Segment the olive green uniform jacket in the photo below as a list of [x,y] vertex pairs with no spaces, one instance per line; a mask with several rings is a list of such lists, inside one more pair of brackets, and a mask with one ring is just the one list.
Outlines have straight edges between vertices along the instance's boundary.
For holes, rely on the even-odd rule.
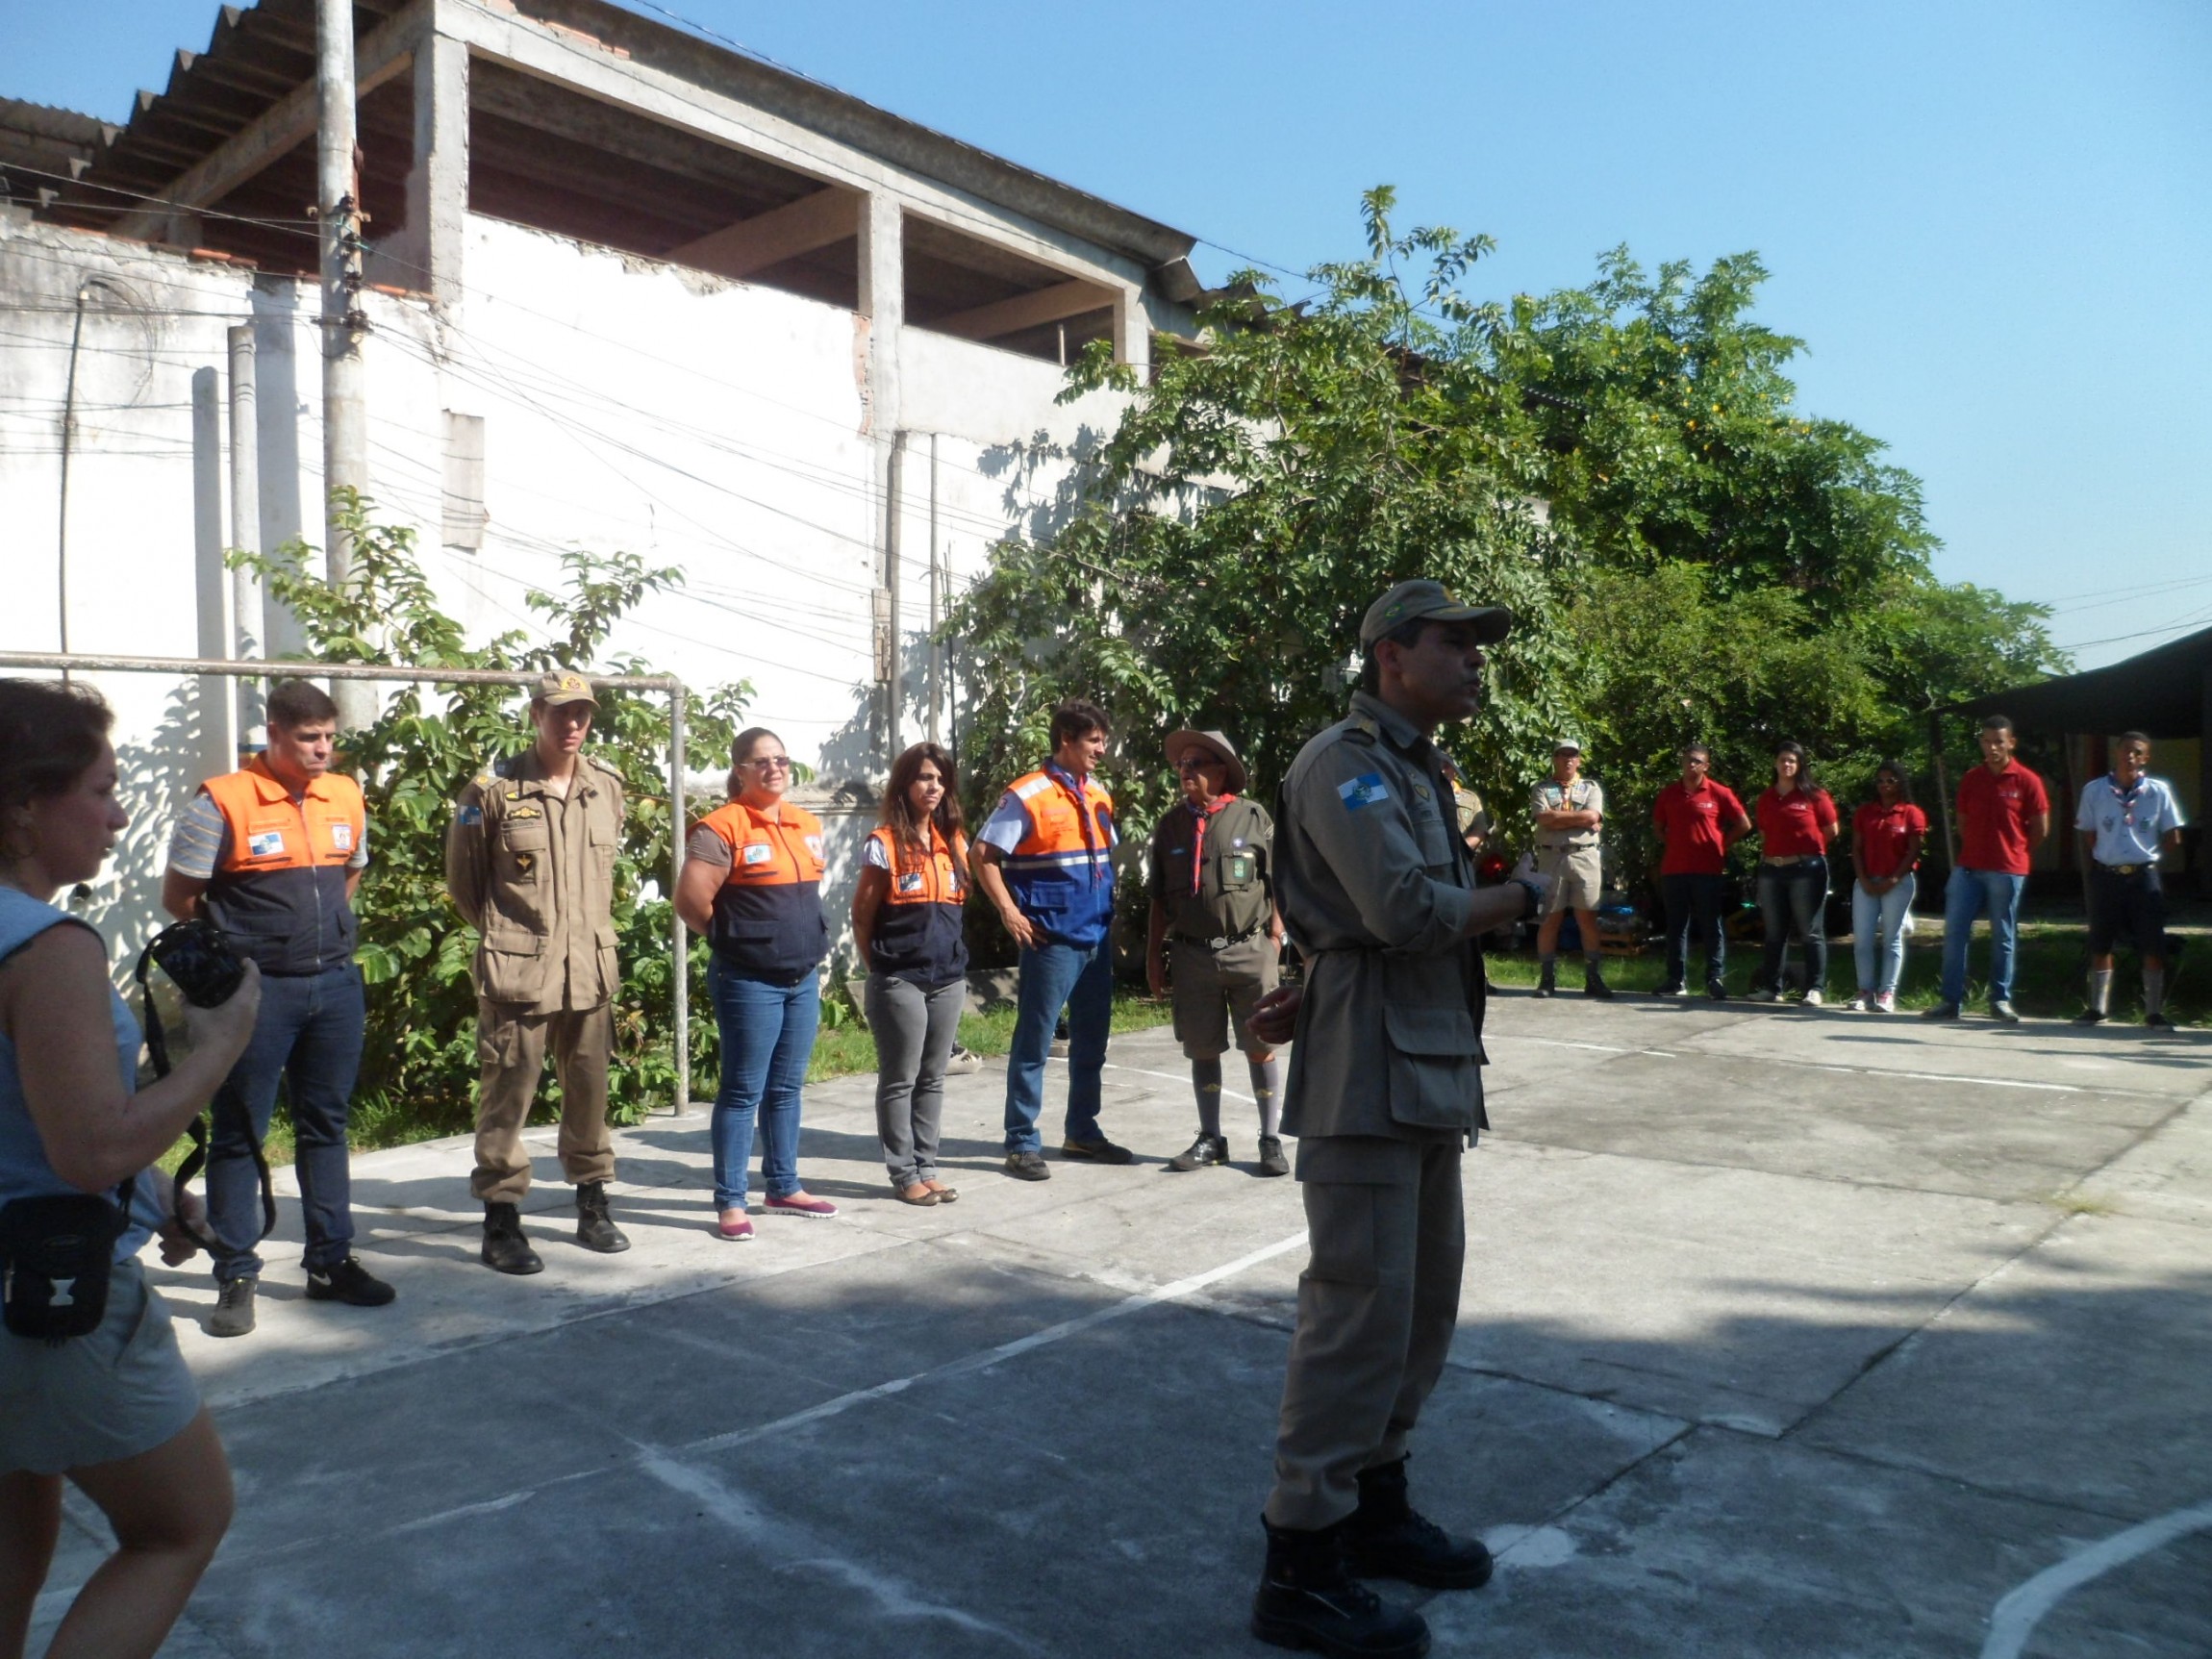
[[1480,1074],[1484,980],[1472,940],[1463,936],[1474,890],[1471,863],[1457,830],[1456,769],[1411,723],[1376,697],[1355,691],[1347,718],[1308,741],[1280,790],[1274,851],[1278,899],[1287,930],[1308,967],[1288,1080],[1284,1129],[1299,1138],[1298,1176],[1307,1180],[1392,1179],[1361,1170],[1379,1152],[1372,1141],[1461,1141],[1486,1126]]

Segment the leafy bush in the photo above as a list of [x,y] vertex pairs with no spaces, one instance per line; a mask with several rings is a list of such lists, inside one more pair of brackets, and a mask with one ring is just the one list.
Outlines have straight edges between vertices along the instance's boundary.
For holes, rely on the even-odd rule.
[[[476,939],[444,896],[443,843],[454,799],[471,776],[530,745],[526,689],[488,684],[438,688],[426,680],[390,694],[370,725],[341,734],[342,766],[359,778],[367,801],[370,857],[357,903],[369,1018],[355,1113],[379,1142],[461,1132],[474,1122],[476,1001],[468,968]],[[372,523],[366,499],[339,490],[352,548],[352,581],[335,590],[313,571],[311,547],[296,540],[268,556],[234,555],[261,572],[270,595],[299,617],[314,660],[335,663],[539,672],[558,666],[629,676],[657,672],[643,660],[623,654],[590,667],[615,625],[647,594],[682,585],[678,570],[647,567],[635,555],[566,554],[565,591],[526,596],[555,638],[541,644],[515,629],[471,647],[459,622],[442,612],[415,558],[414,530]],[[672,835],[689,816],[671,808],[667,784],[670,717],[665,693],[601,689],[590,752],[622,773],[628,810],[616,867],[615,916],[624,977],[616,999],[610,1115],[630,1123],[673,1094],[670,902],[665,891]],[[726,754],[752,690],[742,681],[688,700],[688,737],[695,754]],[[712,1016],[691,1022],[691,1076],[712,1075]],[[692,1009],[707,1015],[704,950],[691,953]]]

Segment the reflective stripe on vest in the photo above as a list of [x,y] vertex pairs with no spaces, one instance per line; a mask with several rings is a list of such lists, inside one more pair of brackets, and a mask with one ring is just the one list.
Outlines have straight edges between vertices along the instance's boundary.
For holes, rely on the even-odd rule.
[[964,976],[968,965],[963,917],[967,887],[964,867],[968,845],[965,835],[956,834],[950,844],[933,823],[931,853],[918,863],[901,849],[890,825],[879,826],[870,837],[887,858],[889,882],[870,935],[869,969],[934,987]]
[[366,807],[356,780],[332,772],[311,780],[297,801],[259,755],[239,771],[210,779],[201,787],[225,820],[225,842],[205,897],[210,917],[234,943],[267,973],[304,976],[350,962],[356,942],[356,923],[346,894],[351,861],[364,842]]
[[1018,907],[1055,939],[1087,947],[1103,940],[1111,918],[1114,882],[1110,854],[1115,842],[1112,797],[1093,778],[1084,778],[1080,803],[1068,776],[1041,768],[1008,786],[1026,810],[1029,829],[1014,850],[1002,859],[1002,868]]
[[819,883],[824,870],[824,842],[820,822],[805,809],[785,803],[775,820],[740,802],[730,802],[699,823],[725,842],[731,852],[731,863],[714,900],[709,941],[719,956],[742,974],[789,981],[814,969],[828,952],[828,936],[819,902]]

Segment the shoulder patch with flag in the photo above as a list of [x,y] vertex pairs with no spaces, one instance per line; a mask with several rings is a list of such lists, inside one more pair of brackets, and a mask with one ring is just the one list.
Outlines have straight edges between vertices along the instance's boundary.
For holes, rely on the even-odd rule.
[[1339,786],[1337,792],[1348,811],[1355,811],[1391,798],[1391,792],[1379,773],[1367,773],[1354,778]]

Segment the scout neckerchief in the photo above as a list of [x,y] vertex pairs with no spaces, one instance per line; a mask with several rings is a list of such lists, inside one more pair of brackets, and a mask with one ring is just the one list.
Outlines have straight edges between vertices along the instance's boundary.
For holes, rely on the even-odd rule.
[[2144,783],[2148,777],[2149,773],[2139,773],[2133,785],[2123,788],[2119,782],[2116,773],[2107,773],[2105,779],[2117,800],[2122,804],[2125,828],[2133,829],[2133,811]]
[[1203,853],[1208,819],[1239,797],[1233,792],[1227,792],[1219,797],[1209,806],[1187,800],[1185,804],[1195,819],[1195,825],[1192,863],[1191,892],[1194,896],[1199,893]]
[[1075,805],[1086,852],[1089,857],[1089,867],[1092,885],[1096,885],[1100,878],[1101,852],[1093,839],[1093,825],[1089,807],[1086,785],[1087,777],[1081,783],[1069,772],[1049,760],[1043,768],[1058,785],[1071,795]]

